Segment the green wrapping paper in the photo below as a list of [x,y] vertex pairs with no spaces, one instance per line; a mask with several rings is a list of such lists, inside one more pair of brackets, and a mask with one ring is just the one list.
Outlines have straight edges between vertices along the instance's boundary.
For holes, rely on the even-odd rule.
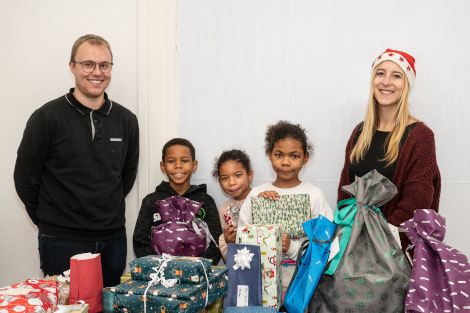
[[111,291],[115,293],[115,312],[143,312],[145,298],[147,299],[146,306],[147,312],[152,312],[167,313],[171,312],[180,313],[191,313],[196,312],[206,307],[206,295],[209,295],[207,303],[211,304],[225,295],[228,289],[228,283],[226,275],[228,269],[212,267],[212,276],[209,276],[209,293],[207,294],[207,282],[205,281],[199,284],[183,283],[170,288],[166,288],[161,285],[152,285],[148,290],[146,296],[143,295],[148,286],[148,281],[131,280],[112,288]]
[[[198,283],[205,280],[204,267],[210,276],[212,261],[204,258],[188,257],[174,257],[174,259],[167,262],[164,272],[165,279],[178,279],[182,283]],[[154,268],[159,268],[161,263],[164,261],[163,257],[159,255],[151,255],[136,259],[130,262],[132,279],[137,280],[151,281],[150,275],[156,272]]]
[[[404,312],[404,304],[411,270],[399,245],[394,238],[384,217],[378,208],[391,199],[396,193],[396,187],[385,177],[374,170],[360,178],[356,177],[356,181],[350,185],[341,188],[356,198],[344,200],[338,204],[334,222],[338,225],[337,230],[340,243],[340,251],[332,260],[327,271],[322,275],[308,307],[308,312],[329,312],[333,313],[346,312],[368,312],[395,313]],[[344,209],[338,210],[343,205],[347,205]]]
[[[172,313],[190,313],[197,312],[205,307],[206,288],[200,290],[188,299],[181,299],[168,297],[148,295],[146,296],[147,300],[146,307],[147,312]],[[143,312],[144,308],[144,302],[143,300],[145,296],[133,294],[115,294],[115,305],[114,303],[115,312]],[[211,285],[208,297],[208,309],[212,308],[212,312],[217,313],[221,311],[221,305],[219,300],[227,291],[228,285],[225,277],[221,277]]]
[[[198,284],[188,283],[183,283],[167,288],[159,284],[151,285],[147,292],[147,295],[159,296],[175,298],[188,299],[192,297],[202,289],[206,290],[207,284],[206,280]],[[111,287],[111,291],[117,294],[133,294],[144,295],[145,290],[148,286],[148,281],[136,280],[129,280],[114,287]],[[209,277],[210,284],[213,284],[227,273],[228,269],[224,268],[212,267],[212,273]]]
[[306,237],[305,233],[302,227],[302,223],[311,219],[311,215],[310,198],[308,194],[294,194],[290,195],[280,195],[276,201],[267,199],[263,197],[251,197],[252,213],[252,224],[257,224],[280,225],[284,233],[288,235],[291,238]]

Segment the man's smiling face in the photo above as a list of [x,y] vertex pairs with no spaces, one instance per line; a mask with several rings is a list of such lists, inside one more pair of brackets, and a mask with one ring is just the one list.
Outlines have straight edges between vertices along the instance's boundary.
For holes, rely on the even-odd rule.
[[[111,80],[111,72],[103,73],[99,67],[99,63],[106,62],[112,63],[112,57],[110,52],[105,45],[93,45],[88,42],[85,42],[80,45],[75,56],[74,62],[70,62],[69,65],[72,72],[75,77],[75,90],[74,94],[77,93],[78,97],[76,97],[79,101],[85,99],[95,100],[93,99],[104,97],[104,93]],[[81,64],[75,62],[84,62],[89,61],[96,63],[95,69],[90,73],[86,73],[83,69]]]

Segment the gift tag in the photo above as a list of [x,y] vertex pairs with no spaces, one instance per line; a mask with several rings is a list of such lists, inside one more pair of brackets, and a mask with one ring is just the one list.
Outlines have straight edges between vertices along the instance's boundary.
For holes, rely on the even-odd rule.
[[398,227],[395,226],[389,223],[389,225],[388,223],[391,232],[393,236],[399,245],[400,249],[402,248],[401,243],[400,237],[399,235],[399,231]]
[[237,307],[247,307],[248,305],[249,286],[247,285],[238,285],[237,288],[238,288],[237,293]]
[[340,250],[338,237],[336,235],[335,238],[332,243],[330,247],[330,252],[328,260],[329,263]]

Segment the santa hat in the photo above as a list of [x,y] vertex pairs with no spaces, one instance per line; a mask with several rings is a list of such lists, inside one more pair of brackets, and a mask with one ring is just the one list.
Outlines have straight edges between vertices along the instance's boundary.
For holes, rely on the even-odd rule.
[[396,50],[388,49],[377,57],[374,61],[372,65],[372,70],[381,63],[388,60],[392,61],[399,65],[407,77],[409,84],[410,90],[412,90],[415,80],[416,76],[415,63],[415,59],[410,55],[406,53]]

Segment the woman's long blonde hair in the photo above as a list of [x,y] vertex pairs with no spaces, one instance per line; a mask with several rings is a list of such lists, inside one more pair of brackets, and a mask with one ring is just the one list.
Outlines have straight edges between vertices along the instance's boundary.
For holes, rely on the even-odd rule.
[[[351,153],[350,158],[350,163],[357,163],[362,160],[370,147],[372,138],[379,125],[380,119],[379,115],[378,104],[374,96],[374,90],[373,81],[379,68],[380,63],[373,70],[367,111],[365,119],[362,127],[362,131]],[[386,151],[385,157],[382,161],[386,162],[386,166],[393,164],[398,158],[401,140],[404,133],[410,117],[409,110],[408,98],[410,90],[407,76],[403,74],[404,79],[405,81],[404,86],[395,115],[396,123],[392,132],[388,135],[385,143]]]

